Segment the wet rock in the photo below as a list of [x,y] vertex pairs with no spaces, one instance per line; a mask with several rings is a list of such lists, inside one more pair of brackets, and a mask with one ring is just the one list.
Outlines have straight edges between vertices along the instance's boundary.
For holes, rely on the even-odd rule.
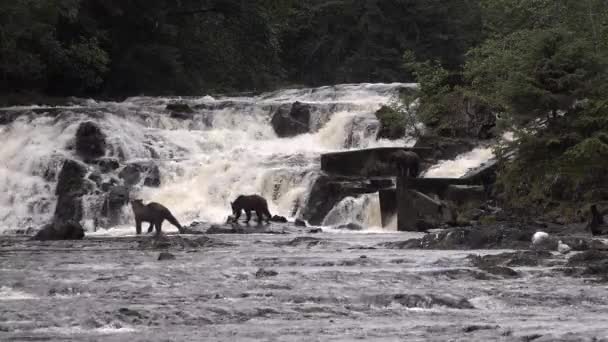
[[85,160],[91,160],[103,156],[106,151],[106,138],[98,125],[91,121],[87,121],[80,124],[76,133],[76,152]]
[[440,279],[458,280],[469,279],[482,280],[486,280],[493,279],[487,273],[479,270],[470,269],[466,268],[452,268],[448,269],[444,269],[428,271],[422,272],[421,274],[435,278]]
[[73,160],[66,160],[63,165],[59,174],[58,181],[55,191],[57,196],[57,200],[53,219],[55,222],[80,221],[83,212],[81,196],[90,191],[92,183],[86,179],[87,169],[85,165]]
[[501,276],[507,278],[511,278],[518,277],[519,273],[512,269],[508,267],[500,266],[488,266],[490,267],[485,267],[481,268],[482,270],[491,274]]
[[145,318],[142,314],[135,310],[127,308],[120,308],[118,311],[120,315],[135,317],[141,319]]
[[463,332],[468,333],[469,333],[481,330],[492,330],[500,328],[498,327],[500,326],[484,325],[470,325],[463,328]]
[[289,221],[283,216],[275,215],[269,220],[272,222],[282,223],[286,223]]
[[260,278],[273,277],[278,275],[278,272],[273,270],[267,270],[263,268],[259,268],[255,274],[256,279],[257,278]]
[[601,250],[608,250],[608,245],[597,239],[588,238],[571,236],[565,236],[561,237],[561,241],[571,247],[573,251],[584,251],[592,249]]
[[115,178],[111,178],[107,181],[102,183],[100,187],[101,190],[105,192],[109,191],[112,187],[117,185],[120,184],[120,181]]
[[422,248],[422,239],[408,239],[410,240],[400,241],[394,241],[383,243],[380,244],[380,246],[391,249],[418,249]]
[[32,239],[41,241],[54,240],[78,240],[82,239],[85,235],[84,229],[78,222],[72,221],[67,221],[65,222],[56,222],[47,225],[42,228]]
[[191,119],[193,115],[194,111],[188,104],[184,103],[171,103],[166,105],[165,109],[171,112],[171,117],[173,118],[185,120],[186,119]]
[[168,260],[173,260],[176,258],[175,255],[172,254],[168,252],[161,252],[159,255],[157,260],[159,261]]
[[527,342],[536,341],[544,335],[540,334],[532,334],[530,335],[526,335],[521,337],[521,341],[523,342]]
[[327,243],[324,240],[316,238],[304,236],[300,236],[302,237],[296,237],[295,239],[285,242],[279,242],[275,245],[280,246],[289,246],[293,247],[300,246],[311,247],[316,246],[323,243]]
[[428,295],[408,294],[398,294],[393,297],[393,302],[397,303],[409,308],[430,308],[440,306],[455,309],[472,309],[475,307],[465,298],[449,295],[438,295],[432,294]]
[[360,231],[364,229],[364,227],[359,224],[351,222],[349,222],[349,223],[336,226],[335,229],[344,230]]
[[226,247],[235,246],[232,244],[223,242],[219,240],[204,236],[200,236],[196,238],[184,237],[180,235],[164,235],[164,234],[159,237],[146,237],[138,241],[138,249],[165,249],[169,248],[178,249],[194,249],[203,248]]
[[244,229],[238,226],[230,227],[229,225],[228,227],[224,226],[216,225],[212,225],[207,229],[206,234],[231,234],[244,233]]
[[91,172],[93,173],[89,174],[88,179],[95,183],[98,187],[101,186],[102,179],[101,174],[100,174],[97,172]]
[[120,166],[118,159],[110,157],[104,157],[96,159],[90,161],[90,163],[98,166],[99,168],[101,173],[107,173],[115,170],[119,168]]
[[568,259],[567,266],[586,266],[592,263],[601,261],[608,260],[608,251],[592,250],[588,250],[590,251],[585,251],[574,255]]
[[67,193],[69,194],[62,195],[57,198],[57,200],[53,218],[54,221],[58,222],[62,222],[71,221],[78,222],[82,219],[83,213],[83,200],[81,196],[71,193]]
[[26,113],[24,112],[26,111],[8,110],[0,110],[0,125],[7,125],[11,123],[20,116]]
[[451,228],[435,233],[426,234],[422,239],[413,239],[405,241],[385,243],[384,246],[388,248],[398,248],[443,249],[486,249],[501,248],[524,249],[528,247],[533,232],[527,229],[510,226],[495,225],[497,226],[483,226],[473,227]]
[[529,251],[506,252],[494,255],[486,255],[482,256],[474,255],[470,255],[467,257],[471,262],[475,266],[483,269],[486,268],[498,266],[512,267],[531,266],[538,266],[542,265],[544,261],[552,257],[551,253],[547,251],[536,251],[533,250]]
[[161,182],[160,177],[160,171],[158,167],[159,166],[152,162],[134,162],[126,165],[119,173],[119,177],[124,180],[125,185],[130,186],[138,184],[143,177],[143,186],[156,187],[160,186]]
[[79,196],[85,194],[88,190],[86,186],[85,177],[87,173],[87,167],[82,163],[72,160],[66,160],[63,165],[59,174],[55,194],[59,196],[70,194],[74,196]]
[[322,228],[313,228],[308,231],[308,233],[314,234],[321,233],[323,232]]
[[289,110],[283,107],[279,108],[272,118],[271,123],[278,137],[290,137],[309,132],[310,126],[310,106],[296,101],[294,102]]
[[296,227],[306,227],[307,225],[305,221],[300,219],[295,219],[295,222],[294,223]]

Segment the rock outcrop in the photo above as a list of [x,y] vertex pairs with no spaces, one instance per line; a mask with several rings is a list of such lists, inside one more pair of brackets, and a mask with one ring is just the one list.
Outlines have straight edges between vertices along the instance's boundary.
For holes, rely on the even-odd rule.
[[295,101],[288,110],[284,107],[279,108],[272,118],[271,123],[278,137],[290,137],[309,132],[310,128],[310,113],[311,109],[309,105]]
[[152,187],[156,187],[160,186],[161,182],[160,177],[160,171],[158,167],[155,163],[150,161],[151,162],[136,162],[127,164],[118,174],[119,177],[124,180],[125,185],[130,186],[137,185],[143,178],[143,185]]
[[53,222],[62,222],[73,221],[78,222],[82,217],[82,196],[90,190],[90,183],[86,178],[87,170],[86,166],[74,160],[66,160],[63,165],[58,177],[58,182],[56,188],[57,202],[54,215]]
[[86,161],[104,156],[106,149],[106,139],[105,135],[99,127],[98,125],[91,121],[87,121],[80,124],[76,133],[76,151],[80,157],[81,157]]
[[69,220],[67,221],[56,221],[43,227],[32,239],[41,241],[56,240],[78,240],[82,239],[85,235],[83,227],[76,221]]

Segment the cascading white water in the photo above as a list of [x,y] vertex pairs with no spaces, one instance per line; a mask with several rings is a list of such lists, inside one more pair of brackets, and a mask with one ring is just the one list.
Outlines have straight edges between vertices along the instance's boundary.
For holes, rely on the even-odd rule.
[[467,171],[480,165],[495,157],[491,147],[480,147],[472,150],[472,151],[459,155],[454,159],[441,161],[426,171],[422,177],[427,178],[457,178],[465,175]]
[[[98,124],[107,137],[108,149],[107,156],[117,158],[123,163],[152,160],[160,167],[161,185],[158,189],[138,184],[130,196],[165,204],[185,223],[194,220],[222,222],[230,212],[228,203],[240,194],[258,193],[268,199],[271,213],[290,217],[295,216],[305,201],[319,168],[320,153],[356,148],[383,146],[403,146],[405,141],[375,141],[378,124],[373,113],[382,105],[390,102],[402,87],[413,87],[413,84],[349,84],[316,88],[283,90],[252,97],[209,97],[168,98],[134,97],[120,103],[90,101],[82,105],[65,108],[35,108],[38,112],[48,110],[60,113],[54,117],[30,113],[5,126],[0,126],[0,138],[4,143],[0,147],[0,230],[40,226],[48,222],[54,210],[56,199],[54,193],[59,169],[66,158],[78,159],[73,151],[73,138],[79,123],[88,119]],[[295,100],[311,105],[311,132],[291,138],[278,138],[269,121],[278,107],[292,104]],[[90,228],[97,223],[96,217],[103,202],[101,195],[91,194],[86,197],[83,220]],[[166,104],[178,100],[196,108],[192,119],[176,119],[167,114]],[[122,222],[131,224],[130,210],[125,210]],[[34,108],[14,108],[10,110],[28,111]]]
[[381,227],[380,203],[378,193],[373,193],[371,194],[365,194],[355,198],[353,197],[346,197],[341,201],[328,213],[323,221],[322,225],[327,226],[335,226],[347,223],[355,223],[365,227]]

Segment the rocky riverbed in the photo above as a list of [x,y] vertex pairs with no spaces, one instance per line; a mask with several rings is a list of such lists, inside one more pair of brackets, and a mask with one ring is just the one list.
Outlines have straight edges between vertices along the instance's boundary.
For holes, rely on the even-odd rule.
[[605,264],[607,252],[597,248],[563,254],[556,251],[521,251],[510,249],[443,250],[439,249],[412,249],[401,241],[431,241],[430,234],[419,233],[326,231],[310,235],[308,228],[296,231],[291,228],[270,230],[282,234],[263,234],[254,226],[245,234],[168,235],[157,241],[151,237],[88,235],[84,240],[40,242],[17,236],[0,236],[0,341],[44,340],[57,341],[152,341],[217,340],[221,341],[296,340],[350,341],[360,339],[387,341],[457,340],[462,341],[608,341],[608,283],[602,274],[588,271],[590,263]]

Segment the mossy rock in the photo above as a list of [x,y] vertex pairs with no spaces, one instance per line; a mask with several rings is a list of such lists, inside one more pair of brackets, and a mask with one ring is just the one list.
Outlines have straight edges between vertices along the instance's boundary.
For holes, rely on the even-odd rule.
[[378,133],[377,138],[382,138],[395,140],[401,138],[405,135],[405,119],[403,114],[388,106],[382,106],[375,114],[381,125],[381,129]]

